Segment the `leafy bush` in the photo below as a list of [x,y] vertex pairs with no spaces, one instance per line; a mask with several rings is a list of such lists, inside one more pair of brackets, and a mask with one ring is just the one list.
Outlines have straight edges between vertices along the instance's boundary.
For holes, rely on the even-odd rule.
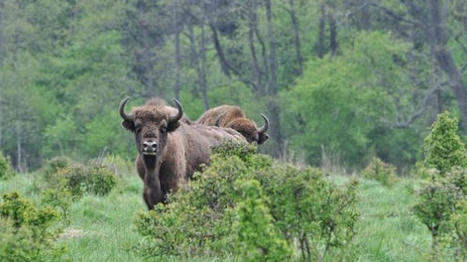
[[[447,221],[453,212],[453,206],[455,205],[457,198],[455,193],[447,184],[438,182],[428,184],[419,192],[418,197],[419,197],[418,202],[414,207],[414,212],[432,233],[433,241],[437,241],[437,238],[448,230]],[[434,246],[438,245],[434,242]]]
[[106,195],[117,185],[117,178],[115,174],[102,165],[95,164],[91,164],[87,166],[72,162],[65,158],[51,160],[44,169],[42,178],[44,185],[41,187],[55,190],[55,194],[67,194],[63,191],[68,189],[73,197],[80,197],[85,193],[90,193],[102,196]]
[[81,196],[85,193],[90,193],[102,196],[107,195],[112,189],[116,184],[116,176],[104,167],[98,166],[94,166],[86,167],[79,164],[75,164],[69,167],[60,169],[57,171],[57,175],[66,179],[66,187],[69,189],[73,196]]
[[324,178],[320,170],[311,168],[300,169],[294,166],[275,162],[268,156],[257,154],[254,147],[246,145],[235,146],[230,144],[214,149],[210,165],[201,172],[196,174],[190,186],[169,197],[167,205],[158,204],[154,211],[140,212],[135,221],[137,231],[145,237],[136,250],[144,256],[152,257],[177,256],[222,256],[232,254],[246,260],[254,260],[265,257],[270,261],[289,260],[295,248],[299,248],[304,259],[323,258],[329,250],[346,246],[354,235],[354,226],[357,216],[355,209],[356,197],[355,182],[343,188],[339,188]]
[[71,192],[66,189],[67,188],[61,187],[63,188],[55,189],[46,189],[41,195],[41,203],[46,204],[59,209],[64,220],[66,224],[70,223],[69,213],[69,209],[72,203],[72,197]]
[[457,203],[456,208],[456,212],[451,215],[450,222],[453,229],[454,234],[452,244],[455,250],[455,254],[460,258],[459,261],[465,261],[467,258],[467,200],[463,199]]
[[396,183],[397,181],[397,177],[395,173],[395,167],[389,164],[383,162],[383,161],[376,157],[374,157],[369,164],[362,172],[363,177],[364,177],[368,179],[372,179],[378,181],[384,185],[389,187]]
[[56,246],[55,242],[61,230],[54,225],[60,220],[60,213],[51,207],[37,208],[27,199],[22,198],[17,192],[3,194],[3,200],[0,204],[0,261],[49,261],[54,259],[58,260],[63,254],[65,250]]
[[429,168],[421,161],[417,161],[413,167],[412,166],[411,175],[412,175],[416,178],[425,179],[431,179],[438,171],[434,168]]
[[465,147],[457,133],[458,125],[458,120],[455,118],[451,118],[449,112],[445,112],[438,115],[437,120],[433,123],[430,134],[425,138],[425,150],[426,158],[425,160],[428,166],[435,168],[440,172],[440,175],[444,176],[453,166],[467,167],[467,157]]
[[10,162],[9,158],[5,157],[0,151],[0,180],[4,180],[8,179],[13,176],[14,176],[14,172],[11,170],[10,166]]
[[46,178],[46,179],[56,174],[58,170],[70,167],[73,163],[73,161],[69,158],[61,156],[62,157],[56,157],[49,160],[43,168],[43,172]]
[[235,208],[234,213],[236,218],[233,225],[233,230],[236,234],[236,240],[239,244],[239,255],[245,258],[246,261],[257,261],[261,260],[270,261],[287,261],[291,259],[293,253],[285,239],[281,236],[278,227],[274,226],[272,217],[269,209],[265,201],[268,201],[263,194],[260,184],[257,180],[236,180],[236,186],[240,191],[243,199],[238,202]]
[[465,218],[465,206],[467,187],[467,158],[464,145],[457,134],[457,120],[450,117],[448,112],[438,115],[436,122],[433,125],[430,133],[425,140],[426,157],[425,162],[427,166],[435,169],[435,172],[431,172],[425,186],[419,193],[418,203],[414,207],[414,212],[430,231],[432,236],[432,251],[434,256],[440,257],[444,257],[448,251],[445,247],[450,246],[454,246],[457,251],[452,255],[461,257],[465,260],[465,252],[459,250],[465,249],[465,229],[463,225],[459,220]]

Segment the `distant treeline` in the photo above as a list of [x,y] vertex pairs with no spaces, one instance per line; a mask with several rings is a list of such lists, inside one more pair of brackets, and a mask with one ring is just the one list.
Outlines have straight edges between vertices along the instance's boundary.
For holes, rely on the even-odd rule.
[[265,113],[271,120],[271,139],[261,148],[265,152],[281,158],[297,158],[313,165],[325,163],[350,167],[363,167],[374,155],[401,168],[410,165],[422,157],[422,142],[437,113],[449,110],[461,120],[465,137],[467,119],[467,2],[450,0],[381,1],[357,0],[330,1],[280,0],[212,0],[198,1],[176,0],[86,0],[82,1],[34,0],[0,0],[0,150],[9,156],[16,170],[25,171],[36,168],[46,160],[61,154],[82,160],[109,153],[133,159],[135,153],[132,137],[121,129],[117,109],[119,101],[125,96],[131,96],[134,106],[155,95],[168,99],[178,97],[190,118],[196,119],[204,110],[222,104],[236,104],[241,106],[251,118],[261,123],[260,113]]

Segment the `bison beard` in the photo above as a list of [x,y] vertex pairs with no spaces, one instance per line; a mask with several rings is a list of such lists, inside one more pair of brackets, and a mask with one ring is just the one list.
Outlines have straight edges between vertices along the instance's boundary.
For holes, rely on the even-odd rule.
[[124,108],[129,99],[127,98],[120,103],[119,112],[123,119],[122,126],[128,130],[134,133],[136,145],[139,155],[136,160],[136,167],[139,175],[144,182],[143,197],[148,209],[153,209],[155,204],[166,201],[167,193],[177,191],[180,187],[184,186],[201,164],[207,164],[209,160],[209,151],[211,147],[221,144],[224,140],[231,140],[242,143],[246,143],[245,138],[239,133],[232,129],[193,124],[184,116],[182,107],[178,101],[174,99],[177,109],[167,106],[164,100],[156,98],[150,100],[143,106],[133,108],[132,114],[126,114]]
[[247,118],[244,112],[240,107],[236,106],[227,105],[223,105],[211,109],[205,112],[196,122],[200,124],[211,126],[217,126],[227,128],[231,128],[237,131],[243,135],[249,143],[255,142],[259,145],[263,144],[269,137],[269,136],[266,132],[269,126],[269,121],[267,117],[263,114],[261,114],[265,122],[265,125],[257,129],[255,122]]

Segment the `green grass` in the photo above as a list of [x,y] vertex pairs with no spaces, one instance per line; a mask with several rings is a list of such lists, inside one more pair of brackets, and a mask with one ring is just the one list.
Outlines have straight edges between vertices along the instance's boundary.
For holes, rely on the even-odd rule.
[[[414,192],[418,182],[414,180],[405,178],[391,188],[387,188],[374,181],[362,180],[359,189],[359,202],[358,206],[361,216],[357,226],[357,233],[348,256],[350,261],[425,261],[430,250],[431,237],[427,229],[411,212],[411,207],[414,203]],[[135,174],[124,176],[119,182],[119,186],[106,197],[100,197],[89,195],[73,203],[71,210],[71,223],[66,229],[59,241],[68,248],[68,257],[74,261],[139,261],[143,260],[130,250],[132,246],[139,241],[140,237],[136,232],[133,223],[133,219],[137,211],[146,209],[141,196],[142,183]],[[39,199],[33,183],[38,174],[20,174],[7,181],[0,181],[0,193],[16,190],[35,201]],[[336,183],[341,184],[348,180],[346,177],[335,177]],[[342,254],[331,254],[324,260],[331,261]]]
[[361,215],[357,228],[357,235],[355,239],[355,245],[358,251],[359,261],[425,261],[430,250],[431,237],[426,227],[411,213],[411,208],[414,204],[414,188],[418,182],[410,179],[402,179],[399,183],[390,188],[385,187],[374,181],[362,181],[359,190],[359,210]]

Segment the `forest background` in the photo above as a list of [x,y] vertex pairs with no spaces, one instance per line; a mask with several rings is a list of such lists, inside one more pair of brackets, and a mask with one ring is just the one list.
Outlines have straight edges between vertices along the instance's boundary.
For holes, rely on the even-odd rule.
[[260,150],[276,157],[317,165],[341,166],[349,170],[364,167],[374,155],[395,165],[402,171],[423,158],[423,141],[438,113],[448,110],[460,120],[460,131],[465,142],[467,135],[467,2],[458,0],[405,1],[401,0],[307,0],[157,0],[87,0],[83,1],[23,0],[0,0],[0,148],[18,171],[25,172],[38,168],[46,160],[56,156],[65,155],[83,161],[105,154],[115,154],[131,160],[135,155],[134,142],[120,126],[120,119],[117,112],[118,104],[123,97],[130,96],[134,106],[153,96],[180,100],[190,118],[194,120],[204,111],[221,104],[235,104],[240,106],[261,126],[260,113],[265,113],[271,120],[270,140]]

